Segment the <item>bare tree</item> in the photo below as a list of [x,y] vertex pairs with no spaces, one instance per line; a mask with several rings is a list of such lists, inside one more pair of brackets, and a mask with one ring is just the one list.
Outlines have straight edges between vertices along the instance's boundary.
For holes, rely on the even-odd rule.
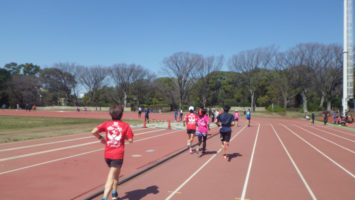
[[169,57],[164,59],[164,66],[165,66],[164,70],[175,79],[175,85],[178,92],[179,98],[179,107],[182,108],[182,106],[186,101],[188,97],[189,91],[194,81],[193,77],[195,76],[196,70],[200,65],[201,67],[202,56],[197,54],[191,54],[187,52],[181,52],[173,54]]
[[217,57],[211,56],[209,57],[204,57],[202,61],[198,67],[197,65],[196,74],[196,78],[199,82],[199,84],[195,84],[195,87],[204,107],[206,106],[207,100],[210,94],[209,89],[207,86],[209,82],[207,75],[211,74],[213,72],[218,71],[222,68],[223,64],[224,57],[222,56]]
[[10,80],[7,84],[8,92],[10,99],[10,104],[14,105],[19,104],[23,106],[26,104],[38,104],[40,96],[40,92],[39,91],[40,87],[40,83],[38,78],[32,75],[31,76],[19,75],[13,75]]
[[[110,68],[111,74],[111,76],[115,84],[116,88],[121,90],[123,94],[123,104],[126,108],[127,104],[127,98],[130,90],[131,84],[137,81],[138,80],[142,80],[146,77],[149,76],[150,73],[140,65],[130,64],[131,65],[123,64],[115,64]],[[117,102],[117,97],[113,99]]]
[[71,92],[74,87],[75,89],[76,82],[74,77],[70,73],[64,72],[59,69],[55,68],[46,68],[41,71],[40,74],[42,85],[47,91],[52,93],[55,100],[55,103],[57,103],[59,98],[65,98],[66,101],[70,101],[72,100],[71,96]]
[[79,81],[85,88],[88,92],[89,99],[90,103],[95,103],[95,99],[94,98],[97,92],[104,84],[104,82],[107,77],[107,68],[101,67],[103,66],[97,66],[89,67],[79,66],[81,67],[77,67],[78,73],[78,77]]
[[229,62],[229,68],[234,71],[244,74],[247,82],[247,87],[249,91],[250,95],[251,103],[250,105],[254,112],[255,110],[255,93],[257,89],[259,82],[261,79],[263,74],[257,72],[263,72],[263,70],[257,70],[262,69],[268,68],[274,64],[275,57],[276,53],[276,49],[273,45],[268,47],[254,49],[240,52],[232,57]]
[[329,45],[315,44],[316,47],[314,55],[314,61],[311,66],[315,72],[314,75],[316,85],[318,85],[317,90],[320,91],[321,97],[320,106],[322,106],[325,101],[327,104],[327,110],[331,110],[331,101],[332,97],[334,97],[336,89],[342,82],[342,48],[337,45]]
[[78,104],[78,101],[79,93],[82,89],[84,86],[81,85],[80,76],[79,76],[81,69],[82,67],[84,67],[74,63],[70,63],[66,62],[68,63],[55,63],[53,66],[53,68],[55,68],[59,69],[63,72],[70,73],[74,78],[76,83],[74,87],[72,88],[71,89],[72,94],[73,92],[75,104]]

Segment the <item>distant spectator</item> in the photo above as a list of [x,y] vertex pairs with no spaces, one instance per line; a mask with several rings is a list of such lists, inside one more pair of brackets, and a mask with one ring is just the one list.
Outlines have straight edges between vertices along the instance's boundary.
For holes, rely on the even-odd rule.
[[183,121],[183,110],[181,108],[180,113],[180,121]]
[[149,124],[149,115],[150,111],[148,107],[145,111],[145,119]]
[[315,116],[314,112],[312,112],[311,117],[312,121],[312,125],[314,125]]

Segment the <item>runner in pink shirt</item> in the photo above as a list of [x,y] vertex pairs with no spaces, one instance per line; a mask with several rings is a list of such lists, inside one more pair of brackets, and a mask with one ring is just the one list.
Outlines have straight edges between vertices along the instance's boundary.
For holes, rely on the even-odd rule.
[[238,111],[239,110],[235,110],[234,114],[233,115],[235,119],[237,127],[238,127],[238,122],[240,114]]
[[202,153],[205,153],[206,151],[206,143],[208,130],[210,130],[209,123],[209,117],[206,115],[207,111],[206,109],[202,109],[201,113],[199,113],[199,116],[197,120],[198,130],[196,134],[198,137],[198,146],[196,147],[196,151],[197,153],[200,149],[201,145],[202,142]]

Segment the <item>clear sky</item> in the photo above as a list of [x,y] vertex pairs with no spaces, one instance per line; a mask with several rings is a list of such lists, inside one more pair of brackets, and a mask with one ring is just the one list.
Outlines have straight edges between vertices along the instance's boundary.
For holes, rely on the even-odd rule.
[[281,50],[285,50],[300,43],[313,42],[328,44],[334,43],[342,45],[343,35],[343,0],[0,0],[0,67],[10,62],[25,63],[31,63],[44,67],[51,67],[54,63],[65,62],[80,64],[90,66],[96,65],[109,66],[117,63],[138,64],[162,76],[163,60],[174,53],[183,51],[201,54],[205,56],[215,56],[224,55],[226,61],[233,55],[241,51],[275,44]]

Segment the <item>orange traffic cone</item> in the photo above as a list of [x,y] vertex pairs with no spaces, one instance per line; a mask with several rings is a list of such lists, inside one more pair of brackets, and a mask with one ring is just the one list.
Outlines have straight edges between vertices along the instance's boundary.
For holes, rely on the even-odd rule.
[[171,124],[169,119],[168,126],[168,130],[171,130]]
[[146,119],[144,119],[144,121],[143,128],[147,128],[146,125]]

